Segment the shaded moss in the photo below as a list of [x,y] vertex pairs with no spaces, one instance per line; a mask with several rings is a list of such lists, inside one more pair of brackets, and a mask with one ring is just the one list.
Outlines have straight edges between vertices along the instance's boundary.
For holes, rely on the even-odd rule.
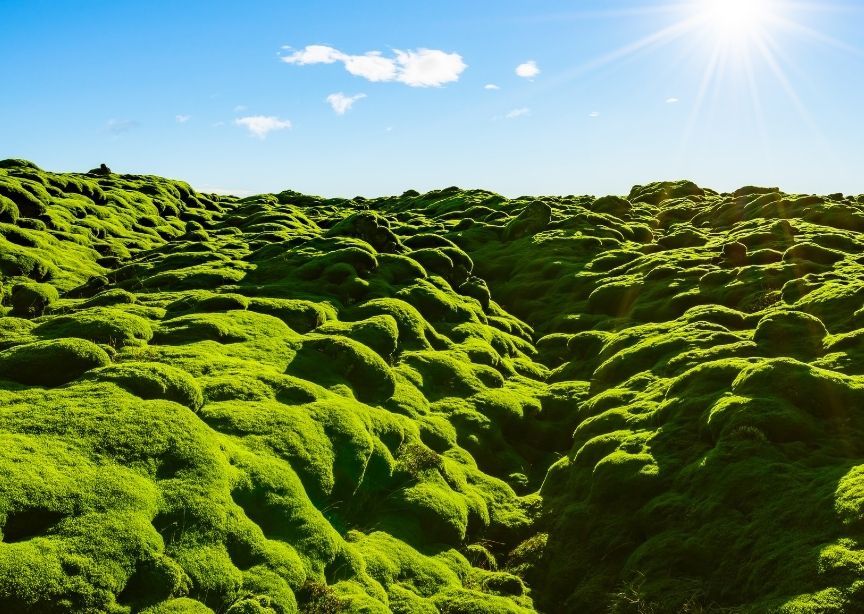
[[306,339],[289,367],[291,372],[317,382],[334,384],[340,382],[347,382],[359,400],[380,403],[390,398],[395,393],[395,382],[387,365],[382,358],[363,345],[345,337],[336,336],[332,337],[315,337]]
[[27,283],[13,285],[10,300],[13,314],[20,317],[36,317],[42,315],[59,297],[57,290],[52,286],[47,284]]
[[783,355],[813,357],[823,353],[824,340],[827,335],[827,331],[820,319],[808,314],[794,311],[770,314],[761,319],[757,325],[754,335],[754,340],[757,344],[771,355]]

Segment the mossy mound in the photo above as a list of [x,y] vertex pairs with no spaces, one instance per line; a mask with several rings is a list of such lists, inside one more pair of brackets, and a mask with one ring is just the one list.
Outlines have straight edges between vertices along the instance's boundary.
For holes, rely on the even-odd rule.
[[97,345],[81,339],[57,339],[57,340],[29,343],[12,347],[0,353],[0,378],[6,379],[28,385],[57,386],[73,381],[89,370],[107,365],[110,361],[109,355]]
[[171,366],[157,363],[134,363],[130,362],[104,367],[93,372],[91,376],[97,380],[114,382],[143,399],[164,399],[174,401],[193,410],[199,409],[203,403],[203,394],[195,379],[186,372]]
[[800,356],[810,358],[821,355],[824,351],[824,341],[828,333],[823,322],[816,317],[806,313],[793,311],[770,314],[761,319],[757,325],[754,335],[754,341],[767,352],[775,356],[779,355]]
[[320,383],[348,383],[359,400],[367,402],[384,402],[395,394],[395,381],[385,361],[369,348],[346,337],[334,336],[332,337],[315,337],[306,339],[291,364],[291,372]]
[[115,309],[98,307],[94,307],[68,315],[59,315],[45,321],[34,329],[34,334],[44,338],[77,337],[113,347],[146,342],[153,337],[153,331],[149,322],[142,317]]
[[48,284],[30,283],[22,283],[13,286],[10,298],[10,302],[12,309],[12,314],[21,317],[36,317],[42,315],[48,307],[58,300],[59,296],[57,289],[53,286]]

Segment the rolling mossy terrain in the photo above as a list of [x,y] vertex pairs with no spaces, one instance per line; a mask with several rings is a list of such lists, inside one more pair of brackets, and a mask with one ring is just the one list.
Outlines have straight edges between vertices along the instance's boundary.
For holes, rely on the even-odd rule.
[[186,183],[151,176],[49,173],[18,159],[0,165],[0,612],[102,612],[273,614],[359,612],[464,613],[859,612],[864,602],[864,197],[795,195],[753,186],[725,195],[684,182],[636,186],[628,196],[507,197],[458,188],[375,199],[325,199],[289,191],[240,199],[194,192]]

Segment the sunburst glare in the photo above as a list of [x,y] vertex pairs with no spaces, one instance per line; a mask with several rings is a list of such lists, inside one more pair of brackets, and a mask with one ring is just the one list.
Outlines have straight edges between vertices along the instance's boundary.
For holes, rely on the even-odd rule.
[[821,139],[817,128],[795,88],[795,81],[789,76],[796,71],[793,45],[811,43],[861,56],[860,49],[819,31],[813,24],[819,14],[850,9],[830,2],[811,3],[794,0],[685,0],[680,2],[606,13],[609,19],[653,17],[659,27],[639,38],[584,64],[570,72],[565,79],[676,44],[680,44],[682,57],[692,63],[705,62],[697,69],[700,73],[688,97],[692,104],[690,120],[684,132],[682,143],[685,147],[711,94],[722,91],[725,97],[741,94],[742,99],[749,99],[757,130],[764,133],[760,89],[770,87],[771,81],[760,77],[763,72],[769,74],[806,125]]
[[781,11],[780,3],[772,0],[696,0],[694,9],[697,20],[707,26],[721,42],[728,44],[746,44],[750,40],[758,36],[772,21],[776,22],[778,16]]

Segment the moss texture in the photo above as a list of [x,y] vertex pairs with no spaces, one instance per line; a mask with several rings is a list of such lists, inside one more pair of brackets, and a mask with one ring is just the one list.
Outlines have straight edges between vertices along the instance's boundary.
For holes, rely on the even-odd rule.
[[455,188],[374,199],[327,199],[290,192],[241,198],[199,194],[184,183],[150,176],[48,173],[25,161],[5,160],[0,169],[0,611],[148,613],[439,612],[843,612],[860,610],[864,578],[864,467],[861,463],[864,396],[864,198],[783,194],[777,189],[749,187],[723,195],[686,181],[636,186],[628,195],[506,198],[489,192]]

